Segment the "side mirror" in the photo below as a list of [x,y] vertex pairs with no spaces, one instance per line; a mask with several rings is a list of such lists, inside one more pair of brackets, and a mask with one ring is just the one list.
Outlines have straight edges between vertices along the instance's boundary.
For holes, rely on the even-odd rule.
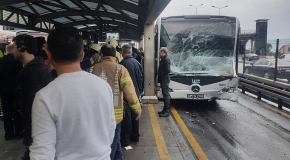
[[250,62],[250,66],[251,64],[253,67],[254,62]]

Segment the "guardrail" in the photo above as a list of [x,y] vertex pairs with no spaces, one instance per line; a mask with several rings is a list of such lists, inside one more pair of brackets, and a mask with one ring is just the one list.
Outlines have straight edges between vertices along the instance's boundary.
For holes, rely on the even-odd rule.
[[238,73],[240,80],[239,84],[241,89],[242,89],[242,93],[245,93],[246,90],[252,93],[257,95],[257,99],[261,101],[262,96],[268,100],[273,101],[277,103],[279,109],[282,109],[282,105],[283,106],[290,109],[290,84],[288,84],[271,80],[251,75]]

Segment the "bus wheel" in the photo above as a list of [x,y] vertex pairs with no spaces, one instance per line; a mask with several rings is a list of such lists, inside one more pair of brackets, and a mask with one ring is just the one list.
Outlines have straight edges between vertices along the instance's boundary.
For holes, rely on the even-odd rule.
[[210,107],[216,107],[218,105],[216,99],[217,98],[212,98],[214,99],[209,100],[209,102],[208,102]]

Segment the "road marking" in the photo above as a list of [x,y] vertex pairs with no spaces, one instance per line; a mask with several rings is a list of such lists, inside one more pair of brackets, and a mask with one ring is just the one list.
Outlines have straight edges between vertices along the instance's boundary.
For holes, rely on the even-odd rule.
[[271,104],[266,104],[268,103],[264,101],[260,101],[256,99],[255,98],[245,94],[241,94],[239,95],[246,99],[250,99],[250,100],[255,102],[256,103],[257,103],[262,106],[266,108],[282,115],[288,118],[290,118],[290,115],[282,111],[277,108],[272,107]]
[[170,157],[164,140],[159,124],[152,104],[148,104],[147,106],[148,106],[149,113],[152,126],[152,127],[154,134],[157,147],[160,159],[161,160],[170,160]]
[[190,144],[192,148],[199,160],[208,160],[207,156],[205,154],[201,148],[198,144],[194,137],[189,130],[177,112],[173,106],[171,104],[171,108],[170,108],[173,115],[175,119],[181,128],[185,136]]

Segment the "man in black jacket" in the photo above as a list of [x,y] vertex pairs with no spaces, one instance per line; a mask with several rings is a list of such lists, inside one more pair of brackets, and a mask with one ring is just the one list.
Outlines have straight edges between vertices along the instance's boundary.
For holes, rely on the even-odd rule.
[[22,125],[21,116],[18,110],[16,103],[16,92],[17,84],[16,80],[17,76],[22,68],[23,68],[22,64],[18,61],[14,60],[11,52],[12,48],[12,45],[7,45],[6,48],[7,55],[4,55],[4,56],[0,65],[0,93],[2,104],[2,108],[4,116],[4,122],[5,138],[6,140],[10,140],[14,138],[18,139],[22,138],[23,134],[23,130]]
[[23,143],[27,148],[27,150],[22,158],[24,160],[30,159],[29,156],[29,147],[32,143],[31,132],[31,115],[32,105],[36,92],[37,92],[44,87],[50,82],[52,81],[52,77],[48,68],[47,68],[42,60],[34,57],[36,53],[37,49],[37,45],[36,41],[34,37],[29,35],[19,35],[13,39],[13,47],[12,52],[15,60],[19,61],[23,64],[24,68],[19,72],[18,79],[17,97],[21,114],[23,119],[24,132]]
[[[127,69],[130,75],[134,85],[135,89],[136,95],[140,98],[143,91],[143,83],[144,81],[143,68],[139,62],[132,56],[132,48],[130,45],[126,44],[122,46],[122,50],[121,52],[123,59],[120,63],[121,64]],[[132,110],[128,104],[126,104],[126,100],[124,101],[125,105],[125,115],[121,123],[121,145],[124,147],[128,146],[130,141],[139,142],[139,120],[134,120],[136,119],[136,115]]]
[[160,57],[160,61],[158,71],[158,83],[160,83],[164,100],[164,106],[162,111],[158,113],[160,117],[167,117],[171,114],[169,114],[170,104],[170,98],[169,89],[170,77],[169,79],[170,67],[171,63],[170,60],[167,55],[168,49],[165,47],[161,47],[159,54],[161,58]]

